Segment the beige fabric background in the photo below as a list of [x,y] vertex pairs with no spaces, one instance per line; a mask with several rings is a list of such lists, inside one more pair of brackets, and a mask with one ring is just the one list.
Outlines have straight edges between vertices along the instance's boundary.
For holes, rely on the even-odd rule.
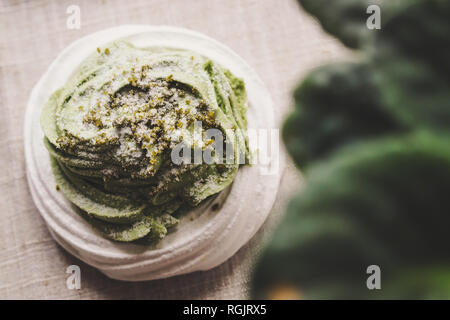
[[[345,55],[345,50],[323,33],[317,23],[303,12],[293,0],[142,0],[92,1],[0,0],[0,254],[0,299],[243,299],[248,298],[248,275],[259,247],[268,236],[282,213],[287,199],[300,185],[301,179],[290,163],[286,168],[277,201],[267,222],[257,235],[231,259],[213,270],[149,282],[129,283],[112,280],[68,254],[53,241],[32,201],[27,185],[23,149],[23,122],[25,106],[32,87],[59,52],[73,41],[92,32],[121,24],[144,24],[181,26],[202,32],[230,46],[256,70],[266,84],[275,102],[276,113],[281,120],[290,108],[292,91],[299,79],[314,66],[337,59]],[[67,290],[65,269],[73,263],[81,267],[81,290]],[[81,30],[66,29],[66,9],[71,3],[81,7]]]

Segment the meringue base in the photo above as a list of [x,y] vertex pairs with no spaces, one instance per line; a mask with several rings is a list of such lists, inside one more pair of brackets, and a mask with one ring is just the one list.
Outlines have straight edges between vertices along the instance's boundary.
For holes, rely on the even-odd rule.
[[[212,198],[183,216],[177,229],[170,233],[157,245],[149,246],[113,242],[104,238],[79,215],[71,203],[56,189],[51,169],[48,153],[43,143],[43,135],[39,122],[41,110],[51,93],[60,87],[83,60],[99,46],[118,39],[124,39],[139,47],[159,46],[189,49],[211,58],[230,70],[245,81],[249,103],[247,114],[249,128],[260,129],[271,129],[275,127],[273,104],[266,88],[255,72],[232,50],[212,39],[199,33],[179,28],[160,26],[128,25],[109,29],[89,35],[73,43],[60,54],[35,86],[29,99],[25,117],[25,152],[29,185],[34,202],[45,221],[54,239],[70,253],[86,263],[95,267],[111,278],[129,281],[139,281],[163,278],[213,268],[224,262],[240,249],[259,229],[267,217],[274,203],[278,189],[283,165],[283,155],[266,163],[241,167],[232,185],[217,196]],[[273,173],[263,175],[264,169]]]

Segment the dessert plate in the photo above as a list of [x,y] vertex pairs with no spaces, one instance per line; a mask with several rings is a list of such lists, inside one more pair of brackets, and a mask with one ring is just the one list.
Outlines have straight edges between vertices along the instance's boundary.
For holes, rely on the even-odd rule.
[[[106,239],[81,217],[62,193],[56,190],[48,153],[43,143],[43,133],[40,127],[40,117],[41,111],[49,96],[66,82],[71,74],[85,58],[99,47],[121,38],[139,47],[162,47],[181,48],[195,51],[216,61],[245,81],[249,101],[247,118],[249,129],[275,129],[273,104],[267,89],[257,75],[244,60],[226,46],[202,34],[184,29],[162,26],[127,25],[105,30],[83,37],[62,51],[35,86],[29,99],[25,117],[25,152],[28,182],[34,202],[47,225],[54,239],[69,252],[86,263],[97,268],[111,278],[129,281],[138,281],[162,278],[213,268],[227,260],[253,236],[266,219],[274,203],[279,186],[283,163],[282,153],[263,162],[240,168],[232,186],[182,217],[177,229],[169,234],[158,244],[150,246],[114,242]],[[250,149],[258,150],[251,142]]]

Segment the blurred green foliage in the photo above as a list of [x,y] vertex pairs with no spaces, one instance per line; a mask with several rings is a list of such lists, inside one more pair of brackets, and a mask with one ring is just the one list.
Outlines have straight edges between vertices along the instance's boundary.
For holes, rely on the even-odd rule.
[[[450,0],[387,0],[383,1],[349,0],[299,0],[303,8],[318,18],[324,29],[352,48],[360,51],[362,56],[359,62],[338,64],[321,67],[308,75],[295,92],[295,109],[286,121],[283,130],[283,140],[295,163],[303,170],[307,183],[306,189],[290,202],[287,213],[255,267],[252,283],[252,295],[256,298],[271,297],[271,289],[282,283],[295,287],[307,298],[372,299],[405,299],[450,298],[450,174]],[[371,4],[379,4],[382,15],[382,30],[368,30],[366,9]],[[368,290],[366,268],[371,264],[381,266],[382,290]]]

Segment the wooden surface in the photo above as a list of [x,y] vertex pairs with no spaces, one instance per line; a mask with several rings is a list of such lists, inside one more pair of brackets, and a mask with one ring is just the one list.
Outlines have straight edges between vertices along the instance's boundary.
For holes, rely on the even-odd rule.
[[[292,90],[304,74],[316,66],[339,59],[347,53],[334,39],[325,35],[314,20],[302,11],[293,0],[192,0],[92,1],[0,0],[0,166],[2,170],[0,177],[0,299],[238,299],[248,298],[249,271],[259,249],[282,214],[286,201],[300,186],[301,178],[289,162],[284,173],[277,201],[267,222],[254,238],[227,262],[214,269],[162,280],[137,283],[129,283],[112,280],[68,254],[53,241],[33,203],[27,186],[23,147],[23,120],[26,103],[32,87],[59,52],[73,41],[92,32],[123,24],[174,25],[200,31],[230,46],[256,70],[266,84],[274,100],[280,122],[291,106]],[[69,290],[66,286],[66,268],[73,264],[81,267],[81,290]],[[67,14],[66,10],[70,5],[78,5],[81,10],[81,28],[71,30],[66,27]]]

